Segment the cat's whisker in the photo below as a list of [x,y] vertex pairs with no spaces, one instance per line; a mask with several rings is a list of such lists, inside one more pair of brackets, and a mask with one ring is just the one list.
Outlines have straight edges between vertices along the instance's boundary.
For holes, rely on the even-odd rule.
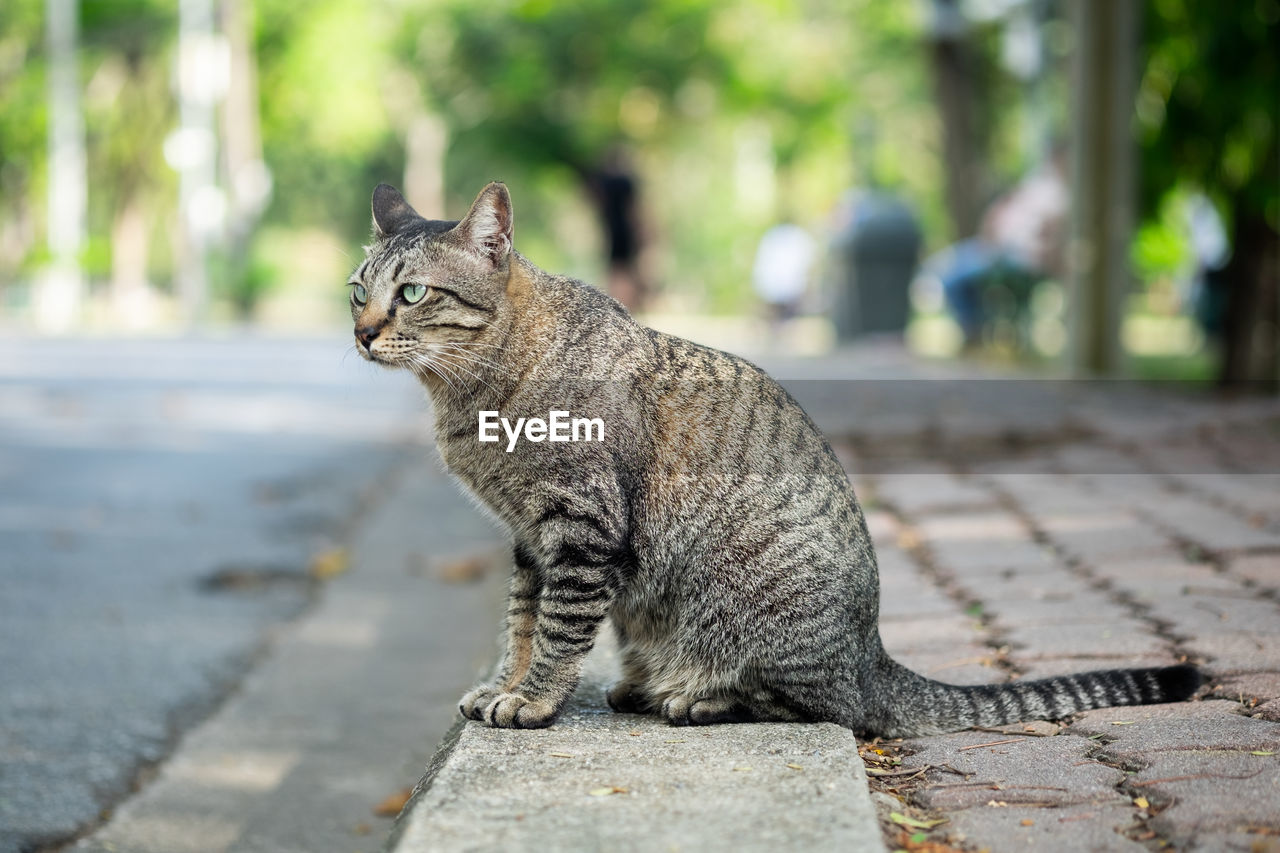
[[442,352],[441,354],[459,358],[482,367],[500,372],[506,372],[502,366],[481,357],[473,353],[469,353],[459,349],[449,349]]
[[450,367],[465,374],[484,386],[489,390],[497,393],[497,389],[490,383],[474,372],[466,368],[459,364],[453,363]]
[[411,353],[411,362],[430,372],[439,377],[448,385],[455,395],[460,395],[460,392],[441,365],[426,356],[415,353]]

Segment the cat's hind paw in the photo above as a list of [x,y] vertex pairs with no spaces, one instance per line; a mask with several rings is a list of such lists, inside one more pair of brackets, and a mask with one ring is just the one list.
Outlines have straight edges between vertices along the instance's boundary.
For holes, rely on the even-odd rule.
[[552,725],[560,709],[546,701],[532,700],[515,693],[500,693],[494,697],[483,713],[483,719],[488,725],[498,728],[543,728]]

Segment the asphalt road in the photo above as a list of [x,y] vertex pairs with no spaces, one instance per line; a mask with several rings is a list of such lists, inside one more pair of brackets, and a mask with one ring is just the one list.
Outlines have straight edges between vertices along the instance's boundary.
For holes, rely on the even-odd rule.
[[349,352],[346,340],[266,340],[240,337],[221,340],[98,341],[0,340],[0,851],[35,850],[68,840],[96,824],[172,750],[180,734],[210,713],[246,673],[272,626],[298,613],[313,597],[310,562],[339,544],[385,476],[429,439],[427,408],[410,376],[377,370]]

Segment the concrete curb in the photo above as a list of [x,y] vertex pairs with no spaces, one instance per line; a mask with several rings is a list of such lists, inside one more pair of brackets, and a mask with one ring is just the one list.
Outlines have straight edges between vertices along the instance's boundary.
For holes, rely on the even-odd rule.
[[499,849],[574,850],[733,849],[737,850],[832,849],[879,852],[885,850],[853,733],[832,724],[764,724],[674,728],[655,718],[611,713],[603,702],[604,687],[616,669],[611,648],[604,643],[593,653],[577,697],[554,727],[537,731],[498,730],[474,722],[460,723],[448,733],[400,816],[385,849],[394,853]]

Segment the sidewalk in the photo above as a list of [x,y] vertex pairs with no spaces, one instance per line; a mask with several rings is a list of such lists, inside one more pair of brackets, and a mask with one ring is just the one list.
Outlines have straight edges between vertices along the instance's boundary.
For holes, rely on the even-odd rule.
[[1045,722],[863,746],[882,813],[897,809],[936,827],[922,835],[885,821],[890,840],[908,849],[938,850],[936,842],[971,850],[1280,850],[1280,440],[1280,418],[1274,400],[1225,404],[1146,393],[1140,405],[1104,387],[1083,389],[1055,427],[1047,416],[1036,434],[1011,435],[1008,407],[975,405],[1006,426],[980,454],[938,436],[887,462],[874,440],[851,424],[839,446],[869,515],[882,573],[882,635],[891,653],[920,672],[958,683],[995,682],[1101,668],[1160,665],[1188,659],[1203,666],[1208,682],[1199,702],[1091,711],[1062,726]]

